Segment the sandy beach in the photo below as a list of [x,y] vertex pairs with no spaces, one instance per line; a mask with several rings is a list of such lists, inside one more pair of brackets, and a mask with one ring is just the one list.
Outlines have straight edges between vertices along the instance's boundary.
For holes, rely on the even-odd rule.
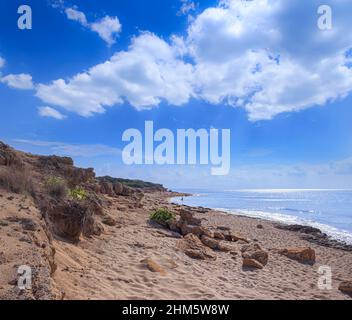
[[[57,252],[58,270],[54,278],[57,284],[65,290],[67,299],[227,299],[351,299],[337,289],[340,282],[352,278],[352,252],[319,246],[300,239],[297,233],[277,229],[272,223],[244,217],[237,217],[211,210],[197,215],[203,219],[203,224],[208,227],[225,226],[230,228],[233,232],[258,243],[269,252],[269,262],[262,270],[243,270],[240,254],[236,255],[216,251],[216,261],[204,261],[192,259],[175,248],[178,240],[164,230],[150,226],[148,222],[150,212],[156,207],[163,206],[180,210],[180,206],[169,204],[166,195],[150,194],[145,198],[145,208],[133,212],[116,210],[114,215],[118,222],[117,226],[109,228],[104,236],[99,239],[85,240],[77,246],[56,242]],[[288,247],[305,247],[306,245],[316,250],[316,262],[312,267],[277,254],[276,249]],[[332,270],[332,290],[322,290],[318,289],[319,266],[330,266]],[[142,263],[143,259],[151,259],[161,266],[163,272],[152,272]],[[233,250],[239,253],[242,244],[233,243]],[[111,205],[119,207],[119,200]],[[258,224],[263,225],[262,229],[257,228]]]
[[[352,248],[327,239],[316,230],[298,228],[294,231],[284,230],[274,223],[246,217],[236,216],[200,207],[194,208],[170,203],[170,198],[178,194],[167,191],[159,185],[134,182],[139,188],[134,188],[130,181],[117,182],[112,178],[96,178],[90,169],[80,169],[73,166],[73,161],[67,158],[34,156],[16,151],[3,145],[3,155],[8,156],[1,166],[2,184],[0,193],[0,299],[92,299],[96,300],[115,299],[169,299],[173,300],[192,299],[352,299],[348,292],[352,277]],[[42,182],[49,172],[54,172],[70,183],[79,179],[80,185],[89,190],[89,198],[83,200],[73,194],[59,198],[47,194],[47,184]],[[9,186],[4,183],[4,172],[10,172],[12,178],[14,164],[8,164],[9,158],[30,170],[30,177],[36,182],[31,195],[7,190]],[[19,290],[17,269],[22,265],[30,265],[33,275],[32,287],[27,290]],[[150,214],[161,207],[174,214],[175,219],[166,226],[150,221]],[[331,270],[331,288],[321,287],[327,271]]]

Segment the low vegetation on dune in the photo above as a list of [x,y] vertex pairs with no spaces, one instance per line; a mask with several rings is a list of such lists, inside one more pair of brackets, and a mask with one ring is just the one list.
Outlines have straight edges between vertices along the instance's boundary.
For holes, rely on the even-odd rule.
[[49,195],[55,198],[60,199],[64,198],[68,193],[67,183],[63,178],[55,177],[51,177],[46,180],[45,185],[46,190]]
[[71,198],[75,200],[82,201],[87,199],[88,195],[87,191],[84,188],[80,187],[75,187],[77,188],[70,189],[69,194]]
[[23,194],[34,195],[34,189],[33,182],[28,171],[20,168],[8,168],[0,171],[0,187],[4,188],[5,190],[19,194]]
[[164,225],[166,225],[170,223],[175,220],[176,217],[175,214],[166,209],[162,208],[160,209],[158,209],[151,214],[150,216],[150,220],[158,223]]

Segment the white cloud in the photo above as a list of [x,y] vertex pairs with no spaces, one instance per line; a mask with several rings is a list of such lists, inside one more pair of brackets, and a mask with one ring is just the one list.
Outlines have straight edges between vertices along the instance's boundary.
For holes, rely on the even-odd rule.
[[186,15],[193,11],[195,11],[198,5],[198,3],[193,2],[195,1],[187,0],[180,0],[181,4],[181,6],[178,12],[177,11],[177,15]]
[[50,141],[33,140],[21,139],[15,139],[14,142],[24,145],[31,145],[31,146],[44,148],[48,151],[46,153],[64,156],[77,157],[86,157],[113,156],[121,155],[121,151],[117,148],[112,147],[101,144],[70,144],[62,142]]
[[38,112],[41,117],[49,117],[54,118],[58,120],[62,120],[66,118],[66,116],[62,114],[58,111],[50,107],[46,106],[44,107],[40,107],[38,108]]
[[[221,0],[218,6],[206,9],[194,18],[190,23],[185,38],[172,36],[169,42],[149,33],[145,33],[135,38],[127,51],[117,52],[110,60],[93,67],[89,71],[79,74],[68,80],[59,79],[48,85],[40,85],[37,94],[44,102],[61,107],[85,116],[104,112],[106,107],[121,103],[125,99],[138,109],[158,106],[162,98],[171,104],[180,105],[188,102],[191,97],[202,99],[213,104],[224,104],[245,108],[251,121],[268,120],[281,113],[299,111],[313,106],[324,105],[334,100],[346,97],[352,91],[352,57],[345,54],[352,46],[352,21],[349,13],[352,9],[352,2],[348,0],[330,0],[335,18],[332,30],[322,31],[317,27],[319,1],[241,0]],[[102,24],[100,34],[109,44],[113,39],[108,27]],[[184,1],[185,4],[192,6],[190,1]],[[114,29],[119,29],[116,22]]]
[[[258,0],[248,1],[226,0],[215,8],[210,8],[201,13],[189,27],[186,42],[192,56],[196,62],[196,85],[198,96],[214,104],[224,103],[245,108],[251,120],[264,120],[271,119],[279,113],[296,111],[317,105],[323,105],[332,100],[345,97],[352,90],[352,70],[346,66],[345,52],[352,43],[352,36],[344,34],[343,30],[350,30],[352,22],[347,23],[347,14],[342,13],[342,24],[334,27],[341,30],[322,31],[316,26],[318,4],[301,1],[284,2],[276,0]],[[336,12],[341,7],[341,3],[348,4],[344,0],[340,1],[334,0]],[[306,15],[300,19],[300,14]]]
[[113,17],[105,16],[104,18],[97,22],[91,24],[90,26],[91,30],[92,30],[98,33],[101,38],[110,46],[114,44],[116,40],[115,40],[118,35],[121,31],[122,27],[117,17]]
[[20,74],[10,74],[0,79],[1,82],[7,84],[9,87],[17,89],[25,90],[29,90],[34,88],[34,86],[32,80],[32,76],[28,74],[22,74],[24,73]]
[[86,16],[83,12],[76,10],[78,9],[72,8],[66,8],[65,11],[66,14],[68,19],[79,22],[80,24],[84,26],[88,26],[88,24]]
[[103,113],[107,107],[122,103],[124,99],[139,110],[157,106],[163,98],[169,103],[175,105],[181,105],[187,102],[192,94],[192,84],[193,67],[189,64],[183,62],[179,57],[176,49],[160,38],[150,33],[145,33],[133,39],[128,51],[118,52],[109,60],[90,69],[86,72],[78,74],[67,81],[60,79],[48,85],[38,85],[37,96],[47,103],[55,106],[59,106],[83,116],[90,116],[96,113]]
[[64,5],[62,4],[67,17],[70,20],[77,21],[83,26],[97,33],[109,46],[113,45],[116,41],[116,37],[118,36],[122,29],[119,19],[115,17],[106,16],[98,21],[91,23],[89,23],[86,16],[84,12],[80,11],[75,7],[64,8]]

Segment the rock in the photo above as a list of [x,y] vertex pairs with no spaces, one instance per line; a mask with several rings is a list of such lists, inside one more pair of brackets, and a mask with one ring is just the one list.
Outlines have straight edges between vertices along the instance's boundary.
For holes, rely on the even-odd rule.
[[217,226],[217,229],[223,231],[230,231],[231,229],[229,227],[223,226]]
[[[263,268],[268,262],[268,254],[266,251],[262,250],[260,246],[257,244],[249,244],[251,245],[246,245],[241,248],[242,255],[243,261],[243,266],[249,267],[250,265],[253,267],[259,268]],[[255,262],[251,261],[254,260]]]
[[180,224],[178,220],[173,220],[168,223],[168,227],[171,231],[176,232],[180,234],[181,234]]
[[158,264],[152,259],[150,258],[146,258],[148,259],[144,259],[140,262],[142,263],[152,272],[156,272],[161,274],[162,275],[166,275],[166,271]]
[[203,245],[203,244],[198,237],[193,234],[188,234],[182,240],[178,240],[176,244],[176,247],[184,252],[185,254],[194,259],[207,260],[216,260],[216,255],[207,247]]
[[172,231],[170,230],[171,231],[161,230],[157,230],[156,233],[157,234],[161,236],[163,236],[169,238],[176,238],[178,239],[182,238],[181,234],[177,232]]
[[241,236],[237,235],[235,235],[231,232],[227,232],[223,234],[225,238],[226,241],[232,242],[243,241],[245,243],[249,243],[249,240]]
[[217,232],[214,232],[214,235],[213,235],[215,239],[224,240],[225,240],[225,237],[223,233],[219,232],[215,231]]
[[254,259],[246,258],[244,258],[243,261],[242,265],[243,267],[252,268],[263,269],[263,265]]
[[201,238],[200,237],[202,243],[206,246],[214,250],[225,252],[230,252],[231,250],[231,248],[223,244],[217,240],[204,235],[202,235]]
[[21,219],[20,223],[21,223],[23,229],[29,231],[35,231],[40,228],[39,227],[33,220],[29,219]]
[[120,195],[123,196],[129,196],[133,194],[134,192],[135,191],[131,188],[123,185],[123,187],[122,191]]
[[301,233],[302,234],[301,238],[312,243],[317,244],[321,246],[333,248],[337,249],[352,252],[352,245],[347,244],[330,238],[327,234],[323,233],[320,229],[309,226],[297,225],[283,225],[279,224],[275,226],[276,228],[289,231]]
[[263,229],[264,228],[263,225],[259,224],[257,225],[257,229]]
[[301,236],[302,239],[315,244],[322,246],[336,249],[345,251],[352,252],[352,245],[341,242],[331,238],[325,234],[323,233],[319,233],[321,234],[305,234]]
[[181,219],[181,223],[183,223],[187,225],[197,226],[201,226],[201,219],[195,218],[192,212],[183,209],[182,211],[181,209],[180,215]]
[[101,188],[100,190],[102,194],[105,194],[112,197],[113,196],[115,195],[114,188],[113,190],[113,185],[110,183],[105,181],[101,181],[100,184],[100,188]]
[[116,226],[117,222],[115,219],[110,216],[107,216],[102,219],[102,223],[109,226]]
[[320,229],[308,226],[298,225],[281,225],[279,224],[274,226],[279,229],[286,230],[290,231],[303,233],[308,234],[320,234],[322,233]]
[[352,281],[345,281],[341,283],[340,284],[338,289],[342,292],[346,294],[352,295]]
[[113,189],[116,195],[121,195],[123,191],[123,185],[121,183],[117,182],[113,184]]
[[207,229],[203,227],[199,226],[190,225],[182,224],[180,228],[182,236],[183,235],[192,234],[197,236],[200,237],[203,235],[205,235],[211,237],[212,237],[212,233]]
[[280,254],[297,261],[302,263],[309,264],[314,264],[316,259],[315,253],[314,249],[312,249],[309,247],[297,247],[293,248],[288,248],[280,250],[279,251]]
[[201,242],[206,246],[214,250],[218,250],[219,248],[219,242],[216,240],[207,236],[203,235],[200,238]]

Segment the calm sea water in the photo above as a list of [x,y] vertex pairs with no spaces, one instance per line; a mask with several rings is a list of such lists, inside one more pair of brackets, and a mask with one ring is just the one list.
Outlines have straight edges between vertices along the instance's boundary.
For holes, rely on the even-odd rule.
[[211,192],[195,190],[183,190],[183,192],[188,192],[196,195],[195,196],[185,197],[182,203],[181,198],[174,198],[172,202],[193,206],[200,206],[218,209],[234,214],[248,216],[290,224],[300,224],[313,226],[320,229],[335,239],[352,244],[352,190],[302,190],[265,189],[261,190],[230,190],[223,192]]

